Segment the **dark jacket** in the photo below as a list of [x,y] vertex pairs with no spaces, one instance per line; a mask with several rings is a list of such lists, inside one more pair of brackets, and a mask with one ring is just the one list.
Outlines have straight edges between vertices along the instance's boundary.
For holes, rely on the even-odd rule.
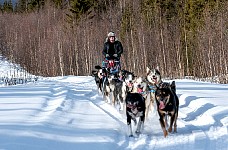
[[103,52],[102,52],[104,56],[107,54],[109,54],[110,57],[113,57],[114,54],[117,54],[118,56],[118,58],[120,58],[122,53],[123,53],[123,48],[121,42],[117,40],[116,39],[114,43],[110,43],[109,41],[105,42],[103,50]]

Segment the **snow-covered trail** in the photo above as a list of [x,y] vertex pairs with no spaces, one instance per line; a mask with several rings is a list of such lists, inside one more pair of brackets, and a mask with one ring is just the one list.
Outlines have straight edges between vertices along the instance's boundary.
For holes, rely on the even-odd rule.
[[137,138],[129,138],[127,135],[126,115],[120,113],[112,106],[104,102],[101,97],[97,92],[95,83],[93,77],[82,77],[68,76],[66,77],[47,78],[36,83],[14,86],[0,88],[0,150],[41,150],[50,150],[95,149],[103,150],[126,149],[132,149],[143,150],[147,149],[160,150],[164,149],[187,150],[191,149],[206,150],[228,150],[228,114],[228,103],[224,100],[228,96],[227,92],[228,86],[216,84],[197,82],[190,80],[176,80],[177,86],[177,92],[180,99],[180,111],[178,121],[178,133],[171,134],[166,138],[164,138],[158,119],[156,111],[150,113],[149,117],[145,123],[144,133]]
[[1,96],[0,101],[1,108],[0,109],[0,149],[8,149],[13,150],[24,149],[49,149],[71,149],[71,147],[79,146],[82,149],[91,149],[91,145],[99,149],[107,149],[111,146],[117,147],[119,132],[120,124],[94,104],[89,98],[95,93],[93,83],[91,87],[92,78],[87,78],[90,80],[84,83],[75,81],[61,82],[64,79],[57,81],[48,81],[40,82],[35,85],[15,86],[1,88],[0,91]]

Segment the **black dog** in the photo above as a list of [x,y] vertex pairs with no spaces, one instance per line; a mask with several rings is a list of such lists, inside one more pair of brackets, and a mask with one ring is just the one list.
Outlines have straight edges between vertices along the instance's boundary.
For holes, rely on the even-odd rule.
[[[177,121],[179,105],[179,100],[176,94],[176,88],[175,83],[173,80],[172,84],[165,82],[164,82],[158,86],[155,92],[155,99],[157,104],[157,108],[160,119],[160,124],[164,134],[164,136],[165,138],[168,134],[169,131],[170,134],[172,131],[174,125],[174,132],[177,132]],[[170,123],[169,125],[168,132],[167,131],[166,129],[167,125],[167,121],[165,119],[167,114],[168,115],[170,116]]]
[[[128,92],[126,98],[126,114],[127,118],[128,132],[130,137],[133,136],[131,122],[132,119],[134,122],[136,126],[137,124],[137,127],[135,132],[138,136],[140,134],[142,129],[143,129],[145,117],[145,100],[143,96],[141,94],[137,93],[132,93]],[[139,116],[139,122],[137,123],[136,117],[137,119]]]

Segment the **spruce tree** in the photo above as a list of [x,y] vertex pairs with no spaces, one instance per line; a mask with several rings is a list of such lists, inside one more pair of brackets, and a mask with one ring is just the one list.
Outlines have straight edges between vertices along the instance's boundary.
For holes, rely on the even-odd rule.
[[13,7],[12,0],[7,1],[9,0],[5,0],[3,4],[3,5],[2,9],[3,7],[3,12],[6,13],[12,13],[13,11]]

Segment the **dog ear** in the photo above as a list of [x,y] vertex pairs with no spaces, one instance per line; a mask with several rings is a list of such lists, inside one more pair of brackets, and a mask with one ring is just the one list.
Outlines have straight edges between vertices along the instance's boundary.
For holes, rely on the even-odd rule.
[[175,81],[172,81],[171,84],[171,86],[176,86],[175,83]]
[[156,68],[157,72],[158,71],[160,70],[158,65]]
[[155,72],[159,75],[161,75],[160,71],[157,69],[155,69]]
[[147,75],[150,71],[150,68],[147,67],[146,69]]
[[173,90],[176,94],[176,86],[175,81],[172,81],[171,85],[169,86],[171,86],[171,90]]
[[121,70],[122,76],[125,76],[126,74],[126,70]]

